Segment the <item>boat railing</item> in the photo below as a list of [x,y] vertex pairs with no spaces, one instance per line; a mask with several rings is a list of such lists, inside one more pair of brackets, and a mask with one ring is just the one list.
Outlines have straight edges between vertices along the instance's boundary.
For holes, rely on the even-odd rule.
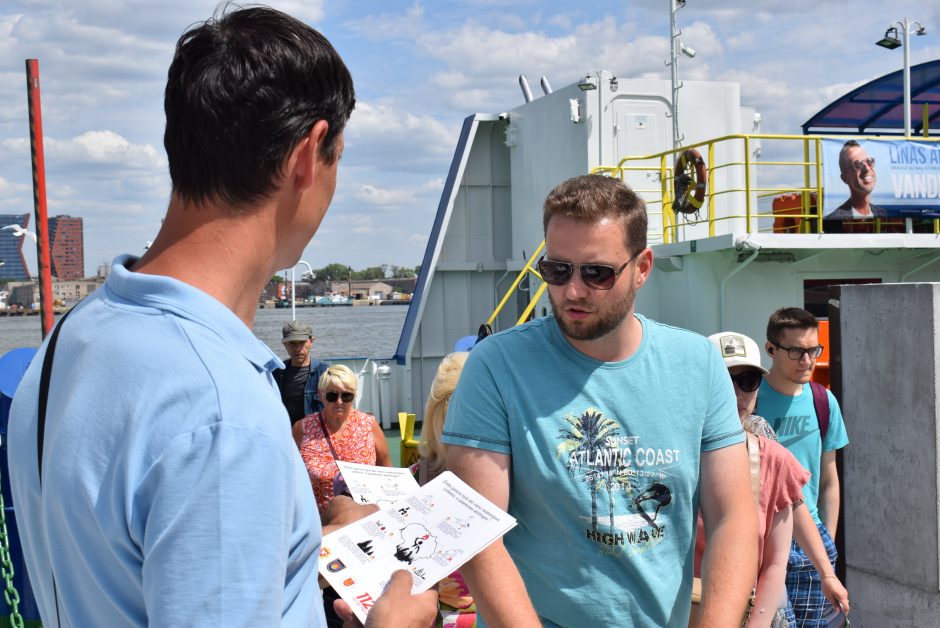
[[[650,243],[669,244],[691,238],[710,237],[743,229],[749,234],[764,232],[783,234],[825,233],[825,224],[819,199],[823,199],[822,136],[802,135],[736,134],[717,138],[650,155],[624,157],[616,166],[599,166],[591,172],[630,180],[631,187],[646,201],[650,225],[648,236]],[[701,152],[708,174],[703,202],[697,213],[681,215],[674,210],[676,175],[674,165],[679,155],[691,149]],[[526,277],[533,275],[540,283],[515,324],[527,321],[547,286],[535,266],[544,249],[543,239],[508,289],[487,321],[491,325]],[[869,221],[853,219],[852,223],[867,233],[895,232],[904,228],[903,218],[874,218]],[[918,228],[940,235],[940,219],[919,220]],[[792,155],[802,151],[802,159],[757,159],[762,154]],[[688,231],[682,227],[707,225],[707,231]],[[864,139],[874,141],[889,141],[897,138],[871,136]],[[773,183],[757,185],[759,172]],[[645,180],[656,181],[655,188],[636,184]],[[856,139],[860,136],[830,136],[826,139]],[[939,141],[931,138],[916,138],[920,141]],[[632,173],[639,173],[640,177],[628,177]]]
[[[823,198],[822,139],[858,139],[859,136],[780,135],[768,134],[735,134],[712,139],[654,154],[624,157],[614,166],[598,166],[592,172],[628,180],[632,187],[646,201],[650,220],[649,241],[669,244],[687,239],[688,227],[707,225],[707,231],[692,231],[692,238],[709,237],[742,229],[748,233],[826,233],[821,204],[818,200]],[[677,175],[675,165],[681,154],[693,149],[701,154],[708,173],[703,203],[694,213],[675,212]],[[905,219],[875,218],[870,221],[852,221],[869,233],[897,231]],[[921,221],[921,228],[940,235],[940,220]],[[898,138],[871,136],[866,141],[890,141]],[[781,155],[780,159],[759,159],[762,154]],[[917,138],[918,141],[937,142],[937,138]],[[646,179],[655,182],[654,187],[642,185]],[[802,153],[802,158],[785,158]],[[770,182],[758,184],[759,179]]]

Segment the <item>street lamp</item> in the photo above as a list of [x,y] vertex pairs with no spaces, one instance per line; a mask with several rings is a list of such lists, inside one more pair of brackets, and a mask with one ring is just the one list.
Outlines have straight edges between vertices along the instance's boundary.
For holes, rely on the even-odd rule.
[[296,265],[302,264],[306,266],[309,274],[313,275],[314,273],[310,264],[304,260],[300,260],[290,269],[291,273],[291,305],[292,321],[296,320],[295,311],[295,271]]
[[[911,120],[911,105],[909,37],[912,28],[917,36],[925,35],[927,31],[923,24],[918,21],[912,21],[905,17],[902,21],[893,22],[886,31],[884,37],[875,44],[893,51],[898,47],[903,47],[904,56],[903,61],[903,85],[904,107],[904,132],[906,137],[910,137],[912,133]],[[904,40],[899,40],[897,36],[899,30]]]

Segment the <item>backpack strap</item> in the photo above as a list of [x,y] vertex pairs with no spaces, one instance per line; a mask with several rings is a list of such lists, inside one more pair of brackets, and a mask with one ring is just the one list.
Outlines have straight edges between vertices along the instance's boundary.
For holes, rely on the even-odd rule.
[[828,430],[830,419],[830,406],[826,387],[814,381],[810,381],[809,384],[812,391],[814,407],[817,417],[820,433],[821,440],[825,438]]

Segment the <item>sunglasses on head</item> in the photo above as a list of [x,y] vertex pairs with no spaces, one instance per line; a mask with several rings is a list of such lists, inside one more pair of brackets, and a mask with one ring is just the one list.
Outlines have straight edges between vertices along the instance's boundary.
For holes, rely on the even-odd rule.
[[324,396],[325,400],[330,403],[335,403],[341,398],[344,403],[349,403],[353,401],[355,397],[355,393],[351,392],[344,392],[340,393],[333,391],[325,392]]
[[749,370],[733,375],[729,375],[731,379],[738,388],[744,392],[753,392],[758,389],[762,380],[762,372],[755,370]]
[[602,290],[608,290],[612,288],[617,278],[635,257],[634,255],[617,269],[605,264],[578,264],[549,260],[542,257],[537,264],[539,272],[543,281],[550,285],[559,286],[566,285],[571,279],[576,268],[579,270],[582,282],[590,288]]

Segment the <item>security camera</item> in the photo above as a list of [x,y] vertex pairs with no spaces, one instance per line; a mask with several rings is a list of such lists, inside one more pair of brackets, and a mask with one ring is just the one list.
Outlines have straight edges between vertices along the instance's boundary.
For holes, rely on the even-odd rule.
[[683,44],[681,44],[680,49],[682,53],[689,58],[693,58],[696,56],[696,52],[694,49]]

